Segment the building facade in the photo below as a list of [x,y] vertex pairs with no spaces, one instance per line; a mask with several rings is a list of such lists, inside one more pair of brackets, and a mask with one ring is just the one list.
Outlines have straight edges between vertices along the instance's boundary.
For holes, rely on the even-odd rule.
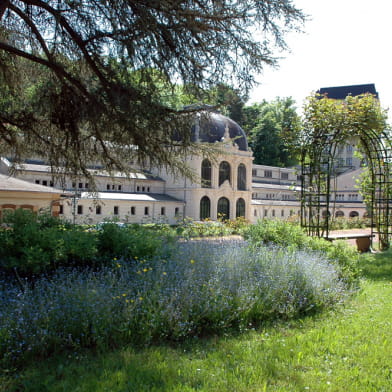
[[[94,168],[90,172],[95,181],[95,192],[90,192],[90,185],[86,179],[64,178],[61,183],[54,179],[49,166],[37,160],[31,160],[18,167],[15,173],[10,177],[12,162],[6,158],[0,158],[0,188],[6,193],[8,186],[8,193],[0,206],[0,210],[13,206],[33,206],[33,210],[37,211],[45,207],[51,209],[52,213],[77,224],[95,224],[100,222],[113,220],[129,223],[159,222],[173,224],[188,218],[198,221],[208,219],[215,220],[242,217],[253,223],[265,218],[278,219],[286,219],[298,217],[300,213],[300,197],[301,193],[299,172],[298,168],[283,168],[253,164],[253,155],[248,145],[245,133],[234,121],[218,113],[211,113],[207,122],[197,121],[192,133],[193,141],[201,143],[211,143],[217,148],[214,158],[197,155],[189,156],[184,163],[195,175],[194,181],[184,177],[176,177],[166,170],[152,167],[146,168],[136,168],[132,173],[108,173],[103,170]],[[350,161],[353,165],[345,168],[335,181],[335,187],[331,197],[335,200],[333,216],[353,217],[366,215],[366,209],[356,187],[355,172],[360,162]],[[26,190],[30,189],[24,200],[17,203],[18,195],[12,192],[8,182],[12,179],[20,181]],[[345,160],[354,153],[351,148],[349,152],[341,150]]]

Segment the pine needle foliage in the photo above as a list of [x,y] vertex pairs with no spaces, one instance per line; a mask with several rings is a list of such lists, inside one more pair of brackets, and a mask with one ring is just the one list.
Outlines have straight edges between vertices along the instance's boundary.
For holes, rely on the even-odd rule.
[[196,97],[218,83],[226,83],[246,91],[254,82],[253,75],[267,65],[276,65],[274,50],[286,49],[284,35],[287,31],[299,28],[306,17],[289,0],[245,1],[226,0],[222,1],[134,0],[3,0],[0,8],[0,152],[20,160],[27,156],[42,156],[54,167],[65,167],[72,173],[87,175],[86,164],[100,162],[108,169],[127,170],[133,161],[172,168],[184,172],[183,157],[202,147],[193,145],[190,134],[195,108],[179,110],[169,105],[178,85],[184,86],[186,91]]

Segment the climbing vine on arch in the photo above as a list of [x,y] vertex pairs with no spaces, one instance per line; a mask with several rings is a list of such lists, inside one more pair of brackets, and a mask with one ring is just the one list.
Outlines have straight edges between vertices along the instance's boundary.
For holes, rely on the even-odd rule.
[[364,158],[364,165],[368,167],[369,176],[367,184],[372,184],[365,191],[366,195],[365,200],[370,213],[372,230],[376,230],[379,235],[380,245],[382,249],[389,247],[390,230],[389,226],[392,206],[390,175],[392,158],[391,143],[392,139],[387,128],[386,117],[386,111],[382,109],[377,98],[370,94],[363,94],[355,96],[348,95],[344,100],[330,99],[315,93],[307,99],[304,109],[301,143],[302,189],[301,194],[301,223],[307,230],[309,235],[328,236],[331,217],[336,199],[336,180],[340,170],[338,156],[339,147],[348,143],[354,145]]

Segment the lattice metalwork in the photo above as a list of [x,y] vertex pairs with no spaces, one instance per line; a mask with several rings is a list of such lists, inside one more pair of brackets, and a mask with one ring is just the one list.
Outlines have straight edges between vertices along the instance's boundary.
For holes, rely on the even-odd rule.
[[[309,235],[320,236],[328,236],[330,228],[330,222],[335,209],[336,197],[336,180],[338,173],[337,151],[339,146],[347,140],[347,134],[336,131],[332,133],[322,132],[312,134],[305,142],[302,153],[301,225],[306,228]],[[387,249],[390,245],[392,209],[392,163],[391,136],[386,132],[377,133],[369,130],[357,135],[349,135],[357,138],[359,148],[365,155],[370,174],[371,182],[368,192],[369,196],[366,201],[369,211],[372,234],[379,234],[380,249]]]

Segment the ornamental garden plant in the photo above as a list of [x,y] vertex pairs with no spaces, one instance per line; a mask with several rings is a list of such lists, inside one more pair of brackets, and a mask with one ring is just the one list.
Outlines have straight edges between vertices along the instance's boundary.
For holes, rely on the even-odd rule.
[[[206,241],[176,240],[178,229],[134,226],[125,229],[114,225],[105,225],[102,231],[71,227],[55,221],[48,222],[44,219],[23,214],[14,217],[11,226],[1,231],[1,241],[17,244],[15,235],[20,241],[13,254],[9,245],[1,249],[0,307],[1,311],[0,340],[1,366],[6,369],[16,369],[29,363],[36,358],[45,358],[71,350],[91,349],[105,351],[128,344],[142,346],[163,342],[180,342],[192,338],[247,330],[277,319],[289,320],[330,308],[344,301],[357,285],[357,271],[353,260],[355,252],[340,245],[332,248],[320,241],[308,240],[299,228],[282,223],[271,223],[268,236],[265,231],[266,222],[242,228],[246,241],[214,238]],[[48,256],[41,258],[46,249],[44,245],[55,239],[58,247]],[[75,235],[87,248],[66,240],[68,235]],[[34,259],[28,249],[35,249]]]

